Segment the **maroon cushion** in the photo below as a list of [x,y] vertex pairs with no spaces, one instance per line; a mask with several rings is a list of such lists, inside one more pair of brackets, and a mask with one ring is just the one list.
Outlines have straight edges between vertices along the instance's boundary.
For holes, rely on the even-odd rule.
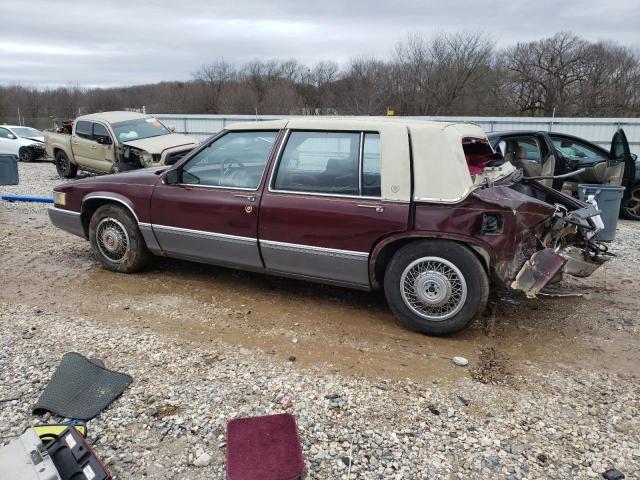
[[295,420],[292,415],[286,413],[275,415],[235,419],[228,422],[227,429],[227,479],[232,480],[297,480],[304,472],[304,463],[300,441]]

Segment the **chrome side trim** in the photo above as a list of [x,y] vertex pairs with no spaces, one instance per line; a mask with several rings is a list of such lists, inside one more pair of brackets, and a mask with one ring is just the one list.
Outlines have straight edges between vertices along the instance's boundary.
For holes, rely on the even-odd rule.
[[152,227],[152,225],[150,223],[138,222],[138,227],[142,229],[151,229]]
[[138,217],[131,207],[123,201],[122,200],[115,197],[103,195],[98,195],[94,196],[90,196],[84,199],[83,198],[82,206],[84,206],[85,202],[86,202],[93,199],[105,199],[120,203],[128,209],[134,217],[136,221],[136,223],[140,223]]
[[239,243],[255,245],[257,242],[257,238],[237,236],[233,235],[217,233],[205,231],[195,230],[169,226],[155,224],[151,224],[152,229],[155,230],[167,232],[173,232],[196,237],[203,237],[229,241]]
[[368,258],[370,252],[364,252],[344,250],[313,246],[287,243],[260,239],[259,241],[260,245],[268,246],[277,249],[291,251],[299,253],[321,255],[333,257],[352,258],[354,257],[359,258]]
[[[174,186],[210,189],[223,190],[234,190],[243,191],[256,192],[259,190],[259,186],[254,189],[241,187],[221,186],[210,185],[178,183]],[[264,175],[264,169],[263,171],[263,177]],[[262,182],[262,176],[260,180]]]

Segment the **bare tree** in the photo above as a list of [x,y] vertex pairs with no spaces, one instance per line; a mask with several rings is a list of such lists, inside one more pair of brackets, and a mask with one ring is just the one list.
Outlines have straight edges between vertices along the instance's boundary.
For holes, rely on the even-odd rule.
[[571,113],[575,98],[575,91],[584,74],[584,66],[588,56],[587,42],[569,32],[561,32],[549,38],[529,43],[520,43],[504,51],[504,64],[509,74],[507,80],[512,86],[512,100],[523,113],[534,115],[539,112],[548,117],[554,114],[563,115]]
[[201,82],[204,86],[205,99],[205,107],[206,113],[219,113],[222,91],[225,86],[230,82],[235,80],[237,74],[235,68],[231,63],[227,62],[222,58],[211,63],[202,65],[200,69],[193,73],[193,77],[197,82]]

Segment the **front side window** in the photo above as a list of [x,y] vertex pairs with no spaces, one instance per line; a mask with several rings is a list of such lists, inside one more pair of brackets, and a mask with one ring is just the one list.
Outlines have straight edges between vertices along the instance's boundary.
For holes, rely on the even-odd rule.
[[0,138],[11,139],[15,138],[14,137],[14,136],[9,130],[4,128],[0,128]]
[[167,135],[171,133],[160,121],[154,118],[141,118],[138,119],[114,123],[111,126],[118,141],[122,143],[124,142],[165,135]]
[[96,141],[100,138],[110,138],[110,135],[107,129],[104,125],[98,123],[94,123],[93,126],[93,137]]
[[607,158],[600,152],[580,142],[578,142],[568,138],[558,137],[551,137],[555,149],[561,153],[570,162],[582,166],[590,166],[607,160]]
[[76,125],[76,132],[75,130],[76,135],[82,138],[88,139],[92,139],[92,123],[85,121],[78,121]]
[[289,136],[279,164],[273,187],[277,190],[359,196],[359,159],[360,133],[341,132],[294,131]]
[[250,131],[246,132],[230,132],[219,138],[205,147],[186,163],[182,170],[182,183],[186,184],[253,189],[257,189],[259,185],[271,150],[277,136],[277,131]]

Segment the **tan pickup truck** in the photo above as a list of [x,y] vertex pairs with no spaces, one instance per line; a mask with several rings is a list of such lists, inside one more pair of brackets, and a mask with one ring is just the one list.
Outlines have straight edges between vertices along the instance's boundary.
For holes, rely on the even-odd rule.
[[45,145],[47,154],[54,159],[58,174],[65,178],[74,178],[79,169],[95,173],[114,173],[133,169],[173,164],[197,145],[197,140],[186,135],[173,133],[173,129],[165,126],[158,120],[150,116],[132,112],[117,111],[111,112],[97,113],[78,117],[73,123],[70,131],[63,128],[56,131],[45,132]]

